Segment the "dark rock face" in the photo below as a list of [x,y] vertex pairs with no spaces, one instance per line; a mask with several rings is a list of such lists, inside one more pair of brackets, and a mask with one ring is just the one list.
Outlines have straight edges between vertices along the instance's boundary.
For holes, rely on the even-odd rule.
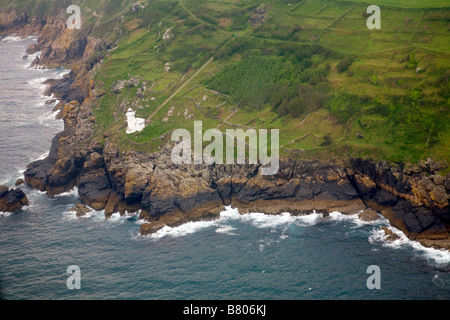
[[444,187],[445,179],[437,173],[446,167],[445,163],[435,162],[430,159],[413,166],[392,166],[384,162],[377,163],[372,161],[356,159],[351,162],[354,172],[349,178],[359,193],[361,197],[367,204],[380,211],[388,218],[393,225],[403,231],[409,238],[418,240],[427,245],[440,246],[449,249],[450,225],[450,218],[449,191]]
[[0,186],[0,211],[5,212],[15,212],[21,209],[21,208],[29,203],[27,198],[23,191],[19,188],[15,189],[10,189],[5,186]]
[[56,135],[52,142],[52,144],[49,155],[45,159],[34,161],[28,165],[24,173],[25,180],[28,185],[41,191],[46,191],[50,195],[58,194],[69,190],[73,188],[75,184],[75,179],[80,169],[79,161],[76,157],[67,155],[67,156],[59,158],[58,151],[59,141],[65,137],[67,133],[63,132]]
[[15,9],[14,7],[8,7],[3,9],[0,12],[0,32],[4,31],[13,30],[17,30],[21,28],[26,28],[30,21],[30,20],[29,16],[25,13],[18,14]]
[[91,207],[96,210],[101,210],[105,208],[111,191],[111,187],[107,176],[104,168],[90,168],[88,169],[84,169],[81,174],[78,186],[78,193],[81,199],[87,204]]

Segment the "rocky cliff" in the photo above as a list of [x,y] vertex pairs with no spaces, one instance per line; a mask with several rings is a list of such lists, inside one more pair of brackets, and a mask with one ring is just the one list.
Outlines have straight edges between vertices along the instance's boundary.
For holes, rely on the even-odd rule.
[[[354,159],[345,164],[338,164],[287,159],[281,159],[279,172],[271,177],[258,174],[260,167],[256,165],[174,165],[170,157],[171,145],[168,144],[157,153],[147,154],[130,151],[122,154],[105,133],[104,142],[93,139],[95,119],[93,112],[96,97],[103,94],[96,89],[93,77],[97,60],[90,59],[96,51],[108,45],[87,33],[80,35],[66,29],[60,19],[54,18],[37,25],[40,34],[38,43],[30,48],[29,52],[42,51],[41,57],[34,63],[48,66],[65,65],[73,71],[65,78],[52,82],[48,90],[63,100],[59,106],[65,127],[64,131],[54,137],[48,158],[29,163],[24,175],[26,184],[52,195],[67,191],[76,186],[80,197],[83,202],[96,210],[104,210],[107,217],[116,212],[124,213],[140,211],[140,217],[148,222],[141,225],[141,234],[149,234],[166,225],[175,226],[188,221],[216,218],[224,205],[238,207],[242,213],[249,211],[262,211],[268,214],[275,214],[288,211],[294,214],[307,214],[315,210],[326,214],[332,211],[338,211],[349,214],[377,211],[412,239],[420,240],[424,245],[450,249],[450,221],[449,204],[450,174],[444,177],[438,174],[447,165],[429,160],[413,165],[392,164],[359,159]],[[9,24],[2,24],[3,31],[21,29],[17,17]]]

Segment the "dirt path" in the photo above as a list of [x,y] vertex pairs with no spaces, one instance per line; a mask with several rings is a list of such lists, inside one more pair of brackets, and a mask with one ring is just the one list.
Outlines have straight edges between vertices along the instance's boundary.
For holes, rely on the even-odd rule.
[[152,121],[151,120],[156,113],[162,108],[175,96],[193,79],[214,59],[213,57],[212,57],[199,69],[187,80],[168,98],[146,119],[145,123],[148,124]]

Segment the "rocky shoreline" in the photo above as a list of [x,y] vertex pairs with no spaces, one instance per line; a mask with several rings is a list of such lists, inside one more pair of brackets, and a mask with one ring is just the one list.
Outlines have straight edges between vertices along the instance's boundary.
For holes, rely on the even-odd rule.
[[96,210],[105,210],[106,218],[116,212],[140,212],[140,218],[148,221],[141,225],[140,233],[144,235],[154,232],[166,225],[175,226],[191,221],[217,218],[224,206],[237,207],[241,213],[256,211],[277,214],[288,211],[294,214],[307,214],[315,211],[327,214],[333,211],[339,211],[346,214],[359,214],[373,217],[373,210],[387,218],[393,226],[404,232],[410,239],[419,241],[426,246],[450,250],[450,173],[444,177],[438,174],[447,164],[429,159],[413,165],[395,164],[359,159],[350,159],[346,164],[339,164],[287,159],[281,159],[278,174],[271,176],[258,175],[259,165],[173,165],[170,156],[171,147],[169,143],[157,153],[147,154],[131,151],[120,153],[105,132],[104,141],[93,139],[95,120],[93,109],[96,97],[105,93],[97,89],[93,80],[97,60],[91,58],[95,53],[113,46],[88,34],[72,37],[71,30],[65,29],[63,16],[36,22],[27,17],[13,19],[14,12],[9,12],[8,24],[0,25],[0,35],[13,32],[23,35],[40,33],[38,42],[28,49],[28,53],[40,51],[42,55],[33,64],[52,67],[64,65],[73,71],[65,77],[49,84],[49,92],[62,101],[58,105],[65,129],[54,137],[48,157],[31,163],[27,166],[24,176],[26,184],[53,196],[77,187],[80,199],[87,205]]

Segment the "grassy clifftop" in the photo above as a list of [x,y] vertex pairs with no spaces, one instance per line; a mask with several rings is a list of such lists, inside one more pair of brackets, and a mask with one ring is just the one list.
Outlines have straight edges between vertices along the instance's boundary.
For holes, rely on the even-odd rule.
[[[173,129],[184,128],[193,131],[193,120],[203,120],[203,130],[211,128],[280,128],[281,155],[300,159],[318,159],[362,157],[392,161],[411,162],[428,157],[450,160],[449,65],[449,30],[450,8],[445,0],[421,1],[378,1],[381,11],[381,30],[369,30],[366,26],[368,2],[358,1],[291,0],[255,1],[190,0],[110,1],[75,1],[81,8],[84,21],[80,33],[93,29],[91,36],[117,42],[115,48],[101,53],[103,60],[95,77],[96,87],[105,93],[97,99],[94,111],[96,122],[96,137],[102,140],[106,136],[122,150],[133,149],[152,153],[168,139]],[[126,135],[125,114],[128,108],[134,109],[139,117],[148,119],[150,124],[141,132]],[[52,1],[14,1],[24,10],[36,11],[36,7],[52,7]],[[7,6],[6,1],[0,1],[1,6]]]

